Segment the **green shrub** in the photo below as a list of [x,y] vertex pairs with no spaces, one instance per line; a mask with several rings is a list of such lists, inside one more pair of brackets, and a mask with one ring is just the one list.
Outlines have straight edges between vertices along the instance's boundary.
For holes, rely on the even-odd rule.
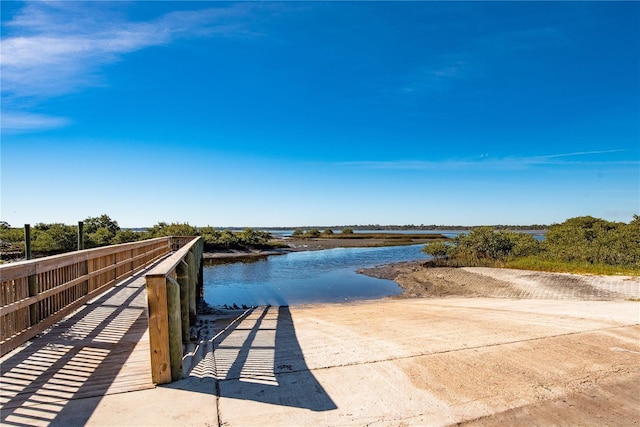
[[304,233],[304,237],[311,238],[315,238],[320,237],[321,233],[320,232],[317,228],[312,228]]
[[460,235],[450,241],[449,245],[434,243],[427,244],[423,250],[433,256],[436,262],[446,260],[446,265],[456,266],[465,265],[504,266],[537,270],[585,272],[596,274],[622,274],[640,271],[640,217],[635,214],[631,223],[613,222],[588,216],[570,218],[563,223],[550,226],[544,242],[538,242],[532,235],[505,231],[495,231],[489,227],[481,227],[473,230],[467,235]]
[[443,242],[432,242],[427,244],[426,244],[422,251],[430,255],[436,260],[446,259],[449,255],[450,246]]
[[147,230],[145,238],[152,238],[172,236],[195,236],[200,235],[198,231],[195,227],[190,225],[187,223],[174,223],[168,224],[165,222],[160,222],[151,228]]

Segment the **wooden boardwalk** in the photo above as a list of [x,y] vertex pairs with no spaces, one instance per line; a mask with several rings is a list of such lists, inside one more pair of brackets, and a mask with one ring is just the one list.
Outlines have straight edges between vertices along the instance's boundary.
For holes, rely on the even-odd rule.
[[105,293],[88,302],[72,315],[55,325],[47,332],[32,340],[28,345],[1,358],[0,399],[1,424],[9,426],[46,426],[64,423],[66,404],[71,400],[145,389],[154,387],[152,382],[145,277],[146,269],[134,276],[123,281]]

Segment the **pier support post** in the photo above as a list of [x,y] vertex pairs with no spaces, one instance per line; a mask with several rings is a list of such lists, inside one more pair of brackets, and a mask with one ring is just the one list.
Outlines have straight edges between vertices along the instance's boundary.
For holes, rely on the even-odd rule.
[[189,265],[183,260],[178,265],[176,269],[177,279],[180,289],[180,306],[182,330],[182,342],[188,342],[190,338],[189,303],[190,296],[189,275]]
[[167,296],[169,344],[170,359],[171,381],[179,380],[183,378],[183,366],[182,362],[183,350],[182,327],[180,303],[180,285],[171,276],[167,276],[166,281]]
[[188,267],[188,275],[189,297],[189,315],[191,319],[195,322],[197,309],[196,304],[196,284],[197,280],[196,275],[197,274],[196,267],[195,257],[193,251],[191,250],[187,253],[186,260]]
[[168,328],[167,297],[166,275],[146,275],[146,287],[148,296],[149,316],[149,332],[151,361],[152,381],[157,384],[163,384],[170,383],[172,378],[170,360]]
[[203,300],[204,298],[203,274],[203,251],[201,248],[198,255],[199,260],[198,264],[199,266],[198,270],[197,289],[197,295],[198,299]]

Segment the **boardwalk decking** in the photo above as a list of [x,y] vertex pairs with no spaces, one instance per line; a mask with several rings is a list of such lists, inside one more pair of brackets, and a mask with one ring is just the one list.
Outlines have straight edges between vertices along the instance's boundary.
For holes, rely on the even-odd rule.
[[64,419],[65,407],[70,400],[145,389],[154,387],[151,376],[147,307],[144,271],[143,271],[89,302],[72,315],[32,341],[27,347],[4,356],[1,360],[0,395],[1,424],[11,426],[32,426],[58,424]]

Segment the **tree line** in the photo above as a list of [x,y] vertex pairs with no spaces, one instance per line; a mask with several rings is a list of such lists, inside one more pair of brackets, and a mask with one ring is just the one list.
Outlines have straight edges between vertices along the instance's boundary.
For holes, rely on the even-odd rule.
[[[401,225],[391,225],[369,224],[367,225],[337,225],[328,227],[324,226],[291,227],[266,227],[265,230],[271,230],[292,229],[297,230],[314,229],[334,230],[369,231],[466,231],[483,227],[481,226],[440,225],[427,225],[423,224],[417,225],[413,224]],[[528,230],[543,231],[548,229],[549,225],[540,224],[522,225],[513,225],[497,224],[489,227],[498,230]]]
[[498,230],[491,227],[482,227],[474,229],[467,234],[462,234],[446,242],[434,242],[426,245],[423,251],[433,256],[435,265],[466,265],[470,266],[481,265],[489,266],[498,265],[520,265],[533,267],[551,262],[571,264],[620,266],[632,269],[640,269],[640,216],[635,215],[629,223],[608,221],[603,219],[586,216],[571,218],[560,224],[555,224],[549,227],[544,241],[539,241],[529,234]]
[[[484,227],[484,226],[441,225],[432,224],[430,225],[423,224],[417,225],[413,224],[403,225],[388,225],[370,224],[368,225],[356,225],[340,226],[332,227],[337,229],[348,228],[355,230],[388,231],[404,231],[408,230],[413,231],[466,231]],[[540,231],[549,229],[549,225],[540,224],[522,225],[517,225],[498,224],[487,226],[497,230],[533,230]]]
[[[161,222],[143,231],[120,228],[118,222],[104,214],[96,217],[88,217],[83,222],[84,239],[83,243],[85,249],[131,242],[166,236],[202,236],[206,250],[266,247],[271,239],[270,233],[249,228],[239,232],[224,230],[220,231],[212,227],[197,228],[187,223],[171,223]],[[31,243],[32,253],[36,256],[46,256],[78,250],[78,226],[59,223],[38,223],[31,227]],[[24,256],[24,228],[14,228],[5,222],[0,224],[0,247],[4,258],[19,258]]]

